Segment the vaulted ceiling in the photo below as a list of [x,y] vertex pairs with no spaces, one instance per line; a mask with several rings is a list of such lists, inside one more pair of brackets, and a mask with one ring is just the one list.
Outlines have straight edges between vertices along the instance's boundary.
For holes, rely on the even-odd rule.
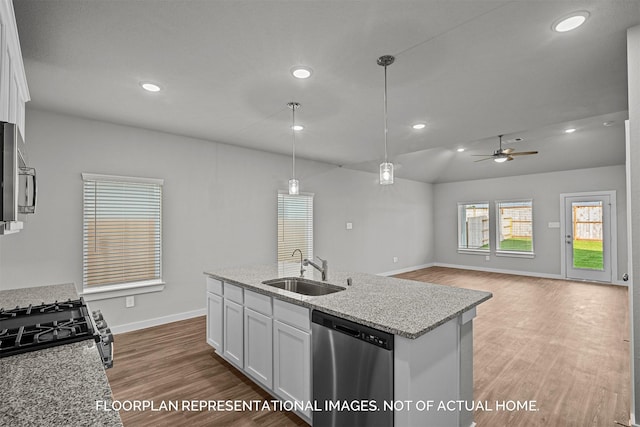
[[[297,154],[301,157],[376,173],[384,154],[383,96],[384,72],[375,60],[384,53],[396,56],[396,62],[388,67],[389,157],[397,166],[396,176],[427,182],[443,182],[612,165],[624,164],[624,121],[627,117],[626,28],[640,24],[640,1],[632,0],[413,1],[185,0],[14,0],[14,5],[33,107],[289,155],[291,151],[291,112],[286,105],[291,100],[302,104],[295,120],[306,128],[297,134]],[[504,134],[505,145],[520,151],[536,150],[540,153],[500,164],[491,161],[475,162],[474,154],[489,154],[498,148],[498,134]],[[572,32],[560,33],[552,30],[553,21],[579,9],[590,12],[586,23]],[[305,80],[294,79],[289,71],[297,64],[311,67],[313,75]],[[159,93],[146,93],[139,84],[149,80],[163,87]],[[420,122],[427,126],[417,131],[410,126]],[[577,129],[571,134],[563,133],[568,127]]]

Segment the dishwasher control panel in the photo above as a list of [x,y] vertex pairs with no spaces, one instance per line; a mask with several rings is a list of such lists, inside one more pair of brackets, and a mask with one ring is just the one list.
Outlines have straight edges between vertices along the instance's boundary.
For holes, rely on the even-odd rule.
[[393,350],[394,338],[393,334],[386,332],[360,324],[335,316],[315,310],[312,311],[312,322],[342,333],[369,343],[376,346],[389,350]]

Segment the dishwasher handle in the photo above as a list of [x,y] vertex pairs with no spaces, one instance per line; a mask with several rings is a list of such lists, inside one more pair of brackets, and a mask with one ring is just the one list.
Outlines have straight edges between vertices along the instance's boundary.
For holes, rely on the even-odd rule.
[[337,330],[346,334],[350,335],[354,337],[359,337],[360,333],[358,330],[350,328],[350,327],[340,324],[335,324],[334,327]]

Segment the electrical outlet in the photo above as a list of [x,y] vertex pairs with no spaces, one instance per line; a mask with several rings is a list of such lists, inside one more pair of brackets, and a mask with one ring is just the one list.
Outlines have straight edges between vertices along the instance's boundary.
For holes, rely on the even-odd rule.
[[485,261],[490,261],[490,255],[486,255],[485,257]]
[[125,300],[125,306],[126,308],[130,308],[135,306],[135,296],[127,296]]
[[354,227],[353,226],[352,222],[347,222],[346,225],[346,229],[348,230],[350,230]]
[[398,261],[398,257],[393,257],[393,263],[397,263]]

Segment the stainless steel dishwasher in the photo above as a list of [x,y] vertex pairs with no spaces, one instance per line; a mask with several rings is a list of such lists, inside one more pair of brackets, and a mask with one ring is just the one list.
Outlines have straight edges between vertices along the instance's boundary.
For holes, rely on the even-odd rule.
[[393,426],[393,411],[384,407],[385,401],[392,405],[393,395],[393,353],[394,335],[314,310],[312,316],[313,376],[313,399],[322,411],[313,412],[313,427]]

